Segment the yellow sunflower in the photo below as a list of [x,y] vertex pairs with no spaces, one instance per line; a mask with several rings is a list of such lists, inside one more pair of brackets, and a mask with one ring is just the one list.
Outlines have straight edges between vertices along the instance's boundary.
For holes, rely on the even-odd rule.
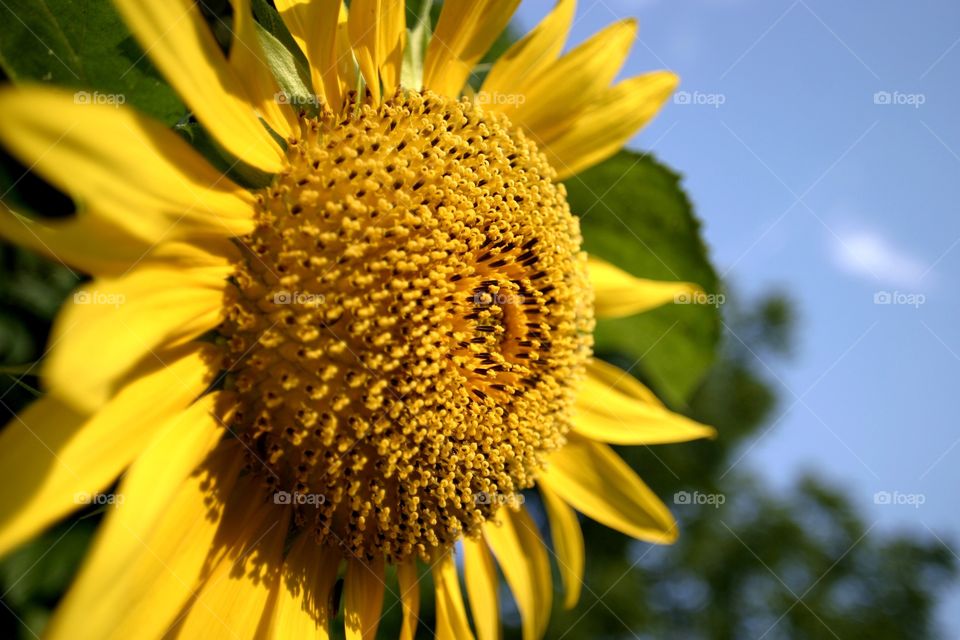
[[[611,85],[636,35],[634,21],[619,21],[562,56],[575,1],[561,0],[542,22],[494,63],[478,93],[467,88],[469,75],[509,21],[520,0],[446,0],[420,65],[404,66],[408,38],[403,0],[353,0],[349,11],[335,0],[276,0],[278,11],[309,64],[318,109],[290,104],[265,58],[248,0],[234,0],[233,42],[225,55],[198,10],[189,0],[116,0],[120,13],[147,54],[225,154],[270,176],[268,186],[248,188],[215,169],[177,134],[126,107],[77,103],[73,95],[44,87],[0,91],[0,138],[10,151],[76,200],[78,213],[66,221],[41,223],[5,208],[0,213],[1,234],[93,275],[59,314],[40,373],[46,392],[0,434],[0,465],[7,480],[0,502],[0,554],[7,551],[120,481],[110,510],[74,583],[46,630],[49,638],[326,638],[341,601],[347,638],[375,638],[386,589],[400,598],[405,639],[417,630],[421,578],[431,574],[440,638],[498,638],[497,565],[513,593],[527,640],[544,635],[552,603],[551,561],[539,529],[523,505],[523,490],[537,487],[546,509],[566,606],[574,606],[581,582],[584,546],[575,511],[644,541],[671,542],[677,527],[666,508],[608,445],[660,444],[708,437],[712,430],[670,412],[632,376],[591,357],[593,319],[642,312],[696,289],[692,284],[643,281],[582,252],[579,228],[560,181],[610,156],[655,114],[677,83],[671,72],[649,73]],[[461,548],[469,616],[454,555]]]

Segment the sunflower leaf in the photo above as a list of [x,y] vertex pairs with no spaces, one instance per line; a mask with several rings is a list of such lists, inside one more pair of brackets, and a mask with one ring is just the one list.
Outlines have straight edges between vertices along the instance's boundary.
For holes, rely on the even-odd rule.
[[111,3],[104,0],[7,0],[0,4],[0,66],[12,81],[19,83],[43,83],[78,89],[77,101],[133,105],[143,112],[169,124],[177,122],[185,112],[184,105],[151,64],[122,21]]
[[257,23],[257,34],[265,57],[278,83],[283,99],[289,103],[305,110],[309,113],[315,115],[318,107],[318,99],[310,87],[309,72],[302,62],[278,39],[269,31]]
[[[580,216],[586,250],[639,277],[663,280],[696,282],[709,294],[716,294],[719,285],[690,202],[682,189],[679,176],[649,156],[623,150],[610,159],[566,181],[571,209]],[[599,321],[596,336],[596,351],[600,356],[612,357],[649,383],[670,404],[682,407],[713,361],[719,337],[720,316],[716,304],[670,304],[640,315]]]

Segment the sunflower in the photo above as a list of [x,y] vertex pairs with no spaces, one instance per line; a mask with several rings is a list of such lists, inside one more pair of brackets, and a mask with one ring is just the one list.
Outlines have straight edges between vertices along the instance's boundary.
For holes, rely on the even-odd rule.
[[[15,155],[73,198],[78,212],[66,220],[42,222],[3,207],[0,217],[2,235],[92,275],[60,312],[40,372],[47,393],[15,418],[0,435],[0,461],[8,486],[0,499],[0,553],[6,552],[82,504],[97,500],[120,479],[107,515],[78,576],[47,628],[49,638],[325,637],[342,604],[346,637],[374,638],[387,589],[402,604],[402,638],[412,638],[417,629],[421,579],[431,576],[440,638],[498,638],[497,565],[512,591],[527,639],[544,635],[552,603],[551,553],[522,500],[535,487],[545,507],[567,608],[578,600],[585,548],[576,511],[644,541],[668,543],[677,537],[672,515],[609,445],[650,445],[710,437],[712,430],[670,412],[632,376],[591,356],[594,319],[642,312],[696,290],[693,284],[640,280],[582,251],[580,232],[561,181],[612,155],[655,114],[677,84],[674,74],[659,71],[612,84],[636,34],[633,20],[618,22],[561,56],[576,3],[560,0],[546,18],[493,64],[477,92],[467,79],[510,19],[520,0],[446,0],[428,45],[421,28],[408,34],[402,0],[353,0],[349,10],[333,0],[276,0],[283,21],[308,63],[315,105],[298,104],[284,93],[267,56],[248,0],[233,0],[233,41],[225,54],[195,4],[186,0],[116,0],[119,12],[153,63],[178,92],[231,167],[220,172],[181,136],[127,107],[84,103],[57,89],[25,87],[0,91],[0,139]],[[461,554],[466,594],[462,592],[456,554]]]

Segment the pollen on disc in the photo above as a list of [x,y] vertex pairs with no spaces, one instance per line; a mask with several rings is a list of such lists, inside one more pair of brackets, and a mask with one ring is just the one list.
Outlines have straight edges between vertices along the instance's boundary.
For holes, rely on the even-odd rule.
[[237,297],[218,332],[227,348],[227,383],[241,401],[229,427],[250,448],[249,468],[278,490],[291,494],[298,526],[314,530],[319,543],[338,546],[345,554],[398,561],[415,554],[426,557],[464,535],[473,536],[506,497],[530,487],[547,453],[561,445],[571,425],[573,396],[591,350],[592,300],[577,221],[568,208],[564,189],[535,145],[500,115],[486,113],[469,102],[413,93],[400,94],[379,106],[351,103],[340,113],[301,118],[302,137],[288,141],[287,168],[258,197],[258,226],[243,242],[245,258],[236,266]]

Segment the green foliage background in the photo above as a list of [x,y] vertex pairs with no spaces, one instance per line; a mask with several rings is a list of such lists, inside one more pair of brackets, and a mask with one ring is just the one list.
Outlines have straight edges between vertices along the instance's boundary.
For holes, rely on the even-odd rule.
[[[870,534],[842,489],[816,477],[803,478],[787,493],[771,492],[760,478],[733,466],[737,456],[764,427],[779,404],[771,385],[757,369],[754,353],[773,358],[789,355],[793,314],[788,300],[776,294],[757,300],[737,301],[728,289],[724,323],[742,340],[721,340],[720,308],[675,304],[635,318],[601,322],[597,334],[597,354],[627,369],[657,391],[674,408],[719,428],[717,441],[651,448],[626,448],[621,453],[674,509],[683,530],[679,544],[666,548],[640,544],[584,519],[587,561],[582,601],[572,611],[556,611],[546,637],[583,638],[934,638],[933,613],[942,587],[957,579],[954,559],[943,546],[919,533]],[[7,82],[48,84],[126,96],[127,103],[181,131],[204,152],[213,153],[181,101],[154,70],[109,3],[102,0],[8,0],[0,6],[0,68]],[[698,282],[708,293],[725,292],[713,269],[681,177],[649,155],[626,151],[566,182],[572,209],[581,219],[586,249],[641,277]],[[50,323],[62,301],[83,277],[60,265],[0,241],[0,414],[5,420],[37,396],[30,364],[42,357]],[[40,629],[69,584],[102,514],[88,509],[65,521],[0,561],[0,637],[27,638]],[[0,190],[4,203],[44,215],[69,215],[71,203],[5,153],[0,160]],[[229,5],[223,0],[204,3],[210,24],[225,47],[229,45]],[[672,496],[679,491],[724,495],[724,505],[673,505]],[[289,42],[269,4],[257,0],[258,20],[282,42]],[[519,637],[518,616],[505,589],[502,594],[506,638]],[[396,606],[384,622],[381,637],[395,637],[399,620]],[[432,602],[425,598],[421,636],[431,638]],[[508,30],[487,57],[493,59],[505,50],[515,35]],[[536,495],[528,503],[547,533]],[[419,15],[420,0],[412,1],[410,15]]]

